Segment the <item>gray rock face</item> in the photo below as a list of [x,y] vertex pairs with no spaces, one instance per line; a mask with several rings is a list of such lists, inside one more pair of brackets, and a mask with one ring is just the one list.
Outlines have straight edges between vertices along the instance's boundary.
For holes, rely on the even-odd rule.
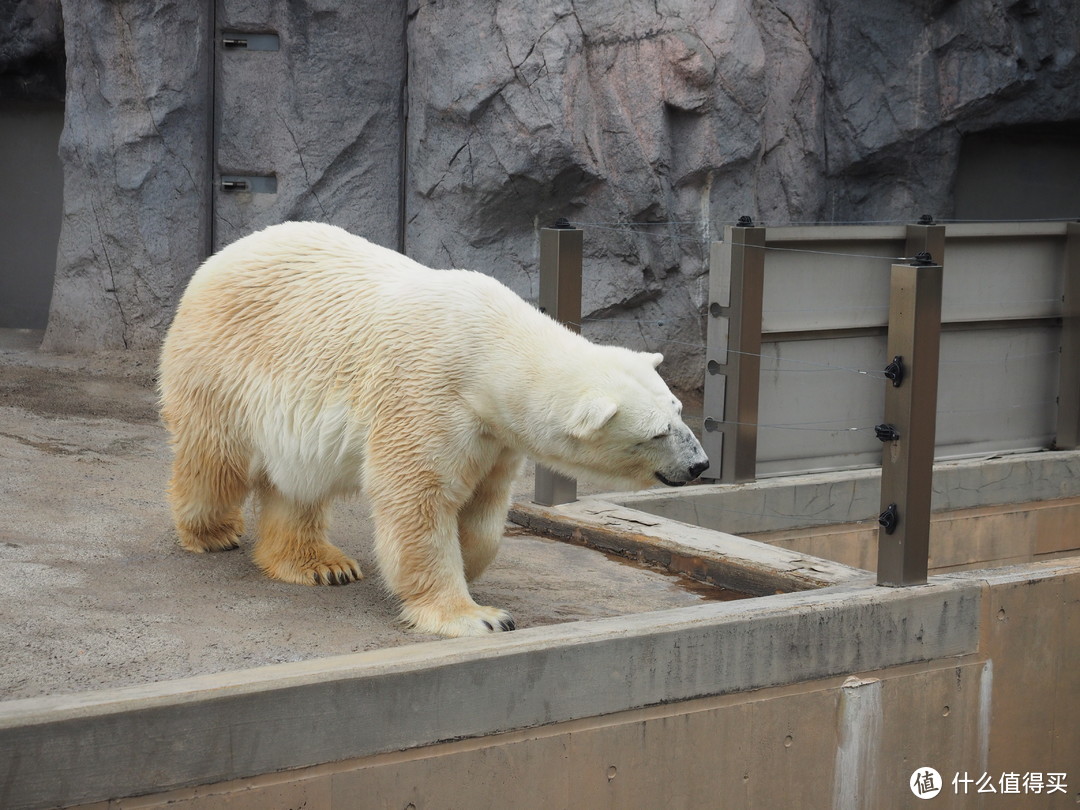
[[950,216],[958,148],[964,131],[1080,117],[1078,82],[1080,21],[1071,2],[878,3],[741,0],[719,3],[684,2],[534,5],[504,0],[464,17],[450,4],[430,3],[416,7],[410,29],[409,182],[406,241],[410,253],[431,264],[470,265],[498,276],[527,297],[536,293],[536,229],[560,216],[601,225],[586,228],[585,317],[615,319],[585,323],[586,335],[665,352],[667,376],[680,388],[700,385],[708,242],[723,224],[747,213],[767,223],[912,220],[925,212]]
[[1075,88],[1080,75],[1080,17],[1069,0],[984,2],[882,5],[878,14],[856,12],[853,2],[847,15],[834,15],[828,29],[832,45],[827,53],[825,138],[830,196],[819,209],[819,217],[835,213],[839,218],[884,219],[924,210],[947,218],[952,212],[957,157],[964,134],[1025,123],[1035,124],[1080,119],[1080,95]]
[[[410,30],[410,166],[414,168],[409,190],[406,241],[411,254],[433,265],[472,265],[497,276],[527,297],[536,296],[536,227],[550,225],[557,217],[602,224],[587,230],[583,312],[589,317],[641,318],[642,322],[586,323],[585,334],[666,352],[675,361],[666,367],[678,385],[694,387],[697,373],[680,361],[702,344],[701,317],[712,219],[719,210],[752,211],[753,193],[732,170],[754,159],[764,94],[765,53],[759,30],[747,4],[725,4],[714,9],[686,2],[677,9],[641,4],[549,4],[539,13],[528,3],[499,2],[475,19],[463,20],[440,4],[420,7]],[[444,59],[442,41],[454,41],[470,60],[443,70],[426,69]],[[619,223],[666,223],[630,229]]]
[[[68,122],[62,147],[69,185],[48,344],[56,348],[154,344],[160,336],[183,283],[207,251],[257,227],[293,217],[335,222],[436,266],[472,267],[494,275],[528,298],[537,296],[538,229],[563,216],[586,225],[585,333],[594,338],[666,353],[666,376],[679,389],[700,387],[709,240],[744,213],[768,224],[915,219],[924,212],[951,215],[959,150],[964,134],[1013,125],[1080,120],[1080,22],[1073,0],[920,0],[911,3],[798,0],[570,2],[411,3],[404,21],[400,9],[317,0],[287,4],[234,0],[218,3],[214,20],[197,5],[161,2],[103,4],[64,2],[68,60]],[[281,53],[223,53],[212,33],[230,29],[277,32]],[[215,189],[225,173],[275,175],[277,194],[225,194]],[[401,88],[407,84],[407,120],[401,114]]]
[[[64,211],[53,300],[45,344],[51,350],[157,346],[188,278],[211,251],[255,230],[287,219],[312,219],[339,224],[394,248],[400,244],[400,102],[404,69],[402,13],[371,2],[366,10],[329,0],[286,4],[229,0],[217,3],[213,13],[202,3],[99,3],[71,0],[64,3],[68,60],[66,123],[60,147],[66,178]],[[281,43],[276,51],[224,47],[221,33],[277,32]],[[277,192],[222,191],[222,176],[273,177]]]
[[65,124],[59,147],[65,175],[64,205],[55,282],[45,347],[56,350],[153,346],[166,328],[183,283],[206,254],[209,244],[208,190],[210,179],[207,134],[211,118],[207,107],[209,18],[200,3],[98,3],[91,0],[64,0],[64,30],[68,55]]

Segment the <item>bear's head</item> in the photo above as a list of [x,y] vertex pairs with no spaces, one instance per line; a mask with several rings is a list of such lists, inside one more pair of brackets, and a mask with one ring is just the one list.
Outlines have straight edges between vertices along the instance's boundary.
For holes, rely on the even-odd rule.
[[709,465],[709,460],[697,439],[681,418],[682,405],[655,371],[664,358],[661,354],[640,353],[614,347],[597,347],[603,350],[603,366],[592,366],[593,374],[578,381],[577,390],[564,391],[573,397],[560,417],[563,435],[563,451],[551,466],[572,475],[586,477],[617,488],[644,488],[658,481],[670,486],[680,486],[697,478]]

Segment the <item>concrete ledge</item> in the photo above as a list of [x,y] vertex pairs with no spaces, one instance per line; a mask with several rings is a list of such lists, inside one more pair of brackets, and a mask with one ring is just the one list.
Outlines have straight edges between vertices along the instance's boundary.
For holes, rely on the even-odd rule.
[[0,807],[39,808],[135,795],[265,773],[701,697],[736,692],[971,653],[978,649],[981,588],[976,579],[942,578],[920,588],[892,589],[852,585],[612,619],[537,628],[485,639],[454,640],[125,689],[0,703]]
[[[669,519],[739,535],[875,519],[880,509],[880,468],[764,479],[737,485],[714,484],[686,487],[677,491],[655,489],[639,493],[603,496],[607,501]],[[937,512],[988,506],[1080,497],[1080,451],[1051,451],[935,463],[932,508]]]

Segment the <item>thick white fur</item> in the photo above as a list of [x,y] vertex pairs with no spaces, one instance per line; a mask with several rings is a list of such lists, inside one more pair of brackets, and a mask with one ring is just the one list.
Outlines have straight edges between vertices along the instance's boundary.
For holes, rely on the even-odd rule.
[[387,586],[401,599],[403,619],[420,630],[448,635],[480,634],[514,627],[508,612],[474,603],[465,584],[488,566],[501,540],[511,485],[526,454],[568,475],[598,477],[611,486],[646,487],[659,477],[674,485],[689,480],[707,459],[679,416],[681,407],[654,369],[663,357],[592,344],[546,317],[494,279],[472,271],[431,269],[333,226],[288,222],[241,239],[209,259],[193,276],[163,346],[160,373],[161,408],[175,451],[170,499],[182,546],[196,552],[236,548],[243,526],[239,509],[251,490],[260,497],[259,530],[252,557],[269,576],[309,584],[342,584],[360,577],[359,566],[325,539],[328,503],[363,486],[373,504],[378,564]]

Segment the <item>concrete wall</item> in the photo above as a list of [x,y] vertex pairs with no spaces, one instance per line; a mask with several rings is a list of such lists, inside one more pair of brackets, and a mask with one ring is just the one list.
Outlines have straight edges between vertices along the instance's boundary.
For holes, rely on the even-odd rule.
[[[167,794],[140,802],[122,802],[93,808],[162,807],[196,810],[307,806],[315,810],[355,806],[375,808],[502,807],[543,810],[554,808],[745,808],[903,806],[910,797],[903,760],[934,765],[941,771],[981,766],[980,701],[986,699],[991,668],[975,655],[942,664],[868,673],[858,678],[839,677],[744,695],[710,698],[435,747],[284,774]],[[917,722],[910,722],[912,705],[918,705]]]
[[[1080,632],[1080,559],[1072,559],[937,578],[924,588],[893,590],[869,588],[776,597],[743,606],[744,631],[731,636],[732,624],[716,621],[717,606],[677,613],[687,621],[663,622],[653,615],[654,644],[634,629],[637,618],[583,628],[549,628],[498,652],[488,641],[434,646],[413,653],[411,682],[385,694],[385,705],[356,689],[365,670],[327,661],[335,678],[307,671],[308,700],[268,679],[247,696],[251,711],[245,723],[238,712],[236,679],[217,679],[217,693],[176,691],[167,701],[188,718],[181,737],[166,713],[147,704],[164,698],[161,688],[4,709],[2,739],[7,773],[5,807],[41,806],[110,789],[71,779],[79,771],[114,777],[112,797],[137,789],[130,775],[154,763],[139,785],[168,781],[199,750],[207,769],[188,777],[193,786],[155,795],[88,804],[85,810],[311,808],[489,807],[542,808],[814,807],[861,808],[920,806],[907,785],[914,769],[933,766],[946,780],[937,807],[1074,807],[1080,782],[1080,653],[1071,640]],[[951,780],[956,775],[1030,774],[1066,773],[1067,792],[1050,795],[954,795]],[[228,779],[275,752],[299,766],[316,738],[326,762],[295,770]],[[673,688],[674,701],[637,707],[644,684]],[[352,757],[358,737],[403,750]],[[22,737],[22,762],[12,770],[11,742]],[[36,800],[24,792],[36,772],[42,776]],[[338,698],[335,720],[317,695]],[[470,737],[461,741],[423,745],[439,735]],[[704,665],[688,683],[690,658]],[[525,653],[530,667],[508,666]],[[587,674],[574,663],[592,662]]]
[[6,808],[41,807],[135,795],[165,788],[198,785],[420,747],[439,742],[539,727],[707,696],[751,691],[977,652],[982,589],[976,581],[947,581],[926,588],[902,590],[847,586],[604,620],[528,629],[502,638],[455,640],[105,692],[0,703],[0,773],[5,774],[0,801]]
[[[1043,560],[1058,556],[1080,553],[1080,499],[1073,498],[1030,504],[1014,504],[957,510],[935,515],[931,517],[929,568],[931,573],[991,567]],[[877,570],[878,525],[872,524],[840,525],[750,534],[753,539],[799,553],[810,554],[869,571]]]

